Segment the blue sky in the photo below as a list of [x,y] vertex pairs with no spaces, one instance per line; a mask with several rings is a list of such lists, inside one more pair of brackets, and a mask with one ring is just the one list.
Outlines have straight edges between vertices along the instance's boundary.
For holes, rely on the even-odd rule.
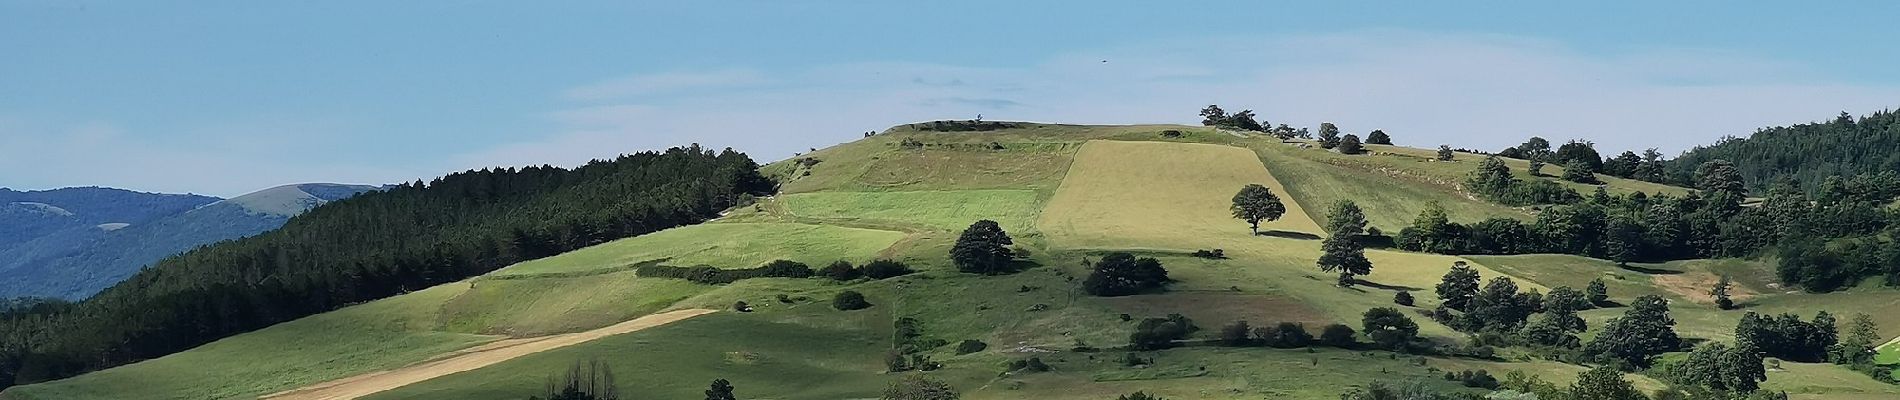
[[1900,105],[1898,2],[1626,2],[1550,5],[1527,2],[1191,2],[741,2],[372,2],[336,1],[179,3],[0,0],[0,186],[27,189],[85,185],[230,196],[278,184],[302,182],[387,183],[492,165],[571,164],[621,153],[694,143],[745,150],[762,162],[856,138],[859,132],[925,119],[984,117],[1072,123],[1194,123],[1200,105],[1253,108],[1271,122],[1307,127],[1331,120],[1350,133],[1384,128],[1402,145],[1498,148],[1532,136],[1593,139],[1606,151],[1659,147],[1670,153],[1758,127],[1823,119],[1841,111],[1859,114]]

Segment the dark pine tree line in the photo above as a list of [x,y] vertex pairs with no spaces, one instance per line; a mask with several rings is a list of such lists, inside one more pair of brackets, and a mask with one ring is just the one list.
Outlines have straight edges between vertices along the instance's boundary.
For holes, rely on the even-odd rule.
[[776,189],[747,155],[729,150],[717,152],[695,146],[594,161],[572,169],[547,166],[477,170],[451,174],[426,183],[419,181],[330,203],[292,219],[280,229],[249,238],[209,245],[162,261],[90,299],[74,305],[30,308],[0,314],[0,387],[51,380],[177,352],[221,338],[349,305],[383,298],[492,271],[501,267],[608,241],[707,220],[749,195],[767,195]]
[[1883,110],[1856,119],[1844,112],[1830,121],[1759,129],[1747,138],[1727,138],[1712,145],[1697,147],[1666,163],[1666,174],[1673,182],[1689,182],[1702,163],[1720,159],[1731,161],[1751,192],[1764,193],[1773,188],[1778,178],[1791,178],[1800,183],[1800,190],[1816,196],[1829,180],[1865,174],[1900,171],[1900,140],[1900,114],[1892,110]]

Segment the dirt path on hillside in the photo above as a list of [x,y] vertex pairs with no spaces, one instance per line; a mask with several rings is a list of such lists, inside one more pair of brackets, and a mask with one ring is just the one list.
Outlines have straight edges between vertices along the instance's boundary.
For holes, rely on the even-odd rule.
[[502,340],[447,354],[429,361],[393,370],[373,372],[268,395],[262,398],[273,400],[338,400],[353,399],[455,373],[477,369],[531,354],[583,343],[609,336],[633,332],[715,312],[708,309],[685,309],[649,315],[606,327],[588,331],[531,338]]

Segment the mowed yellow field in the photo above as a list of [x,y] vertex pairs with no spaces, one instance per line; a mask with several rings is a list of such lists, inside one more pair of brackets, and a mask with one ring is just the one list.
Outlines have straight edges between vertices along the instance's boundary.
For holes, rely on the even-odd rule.
[[1320,235],[1320,228],[1261,163],[1253,151],[1242,148],[1205,144],[1096,140],[1084,144],[1037,224],[1055,247],[1078,249],[1151,249],[1194,250],[1251,238],[1247,223],[1231,217],[1231,198],[1246,184],[1262,184],[1274,190],[1288,208],[1281,220],[1261,223],[1261,231],[1281,231]]

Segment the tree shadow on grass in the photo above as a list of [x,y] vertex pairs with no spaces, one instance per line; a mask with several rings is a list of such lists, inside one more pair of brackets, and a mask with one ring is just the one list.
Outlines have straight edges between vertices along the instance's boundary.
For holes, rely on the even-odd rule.
[[1355,278],[1353,280],[1354,284],[1383,290],[1402,291],[1419,291],[1423,289],[1419,288],[1399,285],[1389,285]]
[[1265,236],[1276,237],[1300,240],[1318,240],[1322,238],[1317,235],[1308,233],[1300,232],[1276,230],[1266,230],[1255,233],[1259,236]]
[[1672,275],[1685,273],[1684,271],[1664,269],[1644,267],[1640,266],[1625,264],[1619,264],[1618,267],[1629,271],[1651,275]]

